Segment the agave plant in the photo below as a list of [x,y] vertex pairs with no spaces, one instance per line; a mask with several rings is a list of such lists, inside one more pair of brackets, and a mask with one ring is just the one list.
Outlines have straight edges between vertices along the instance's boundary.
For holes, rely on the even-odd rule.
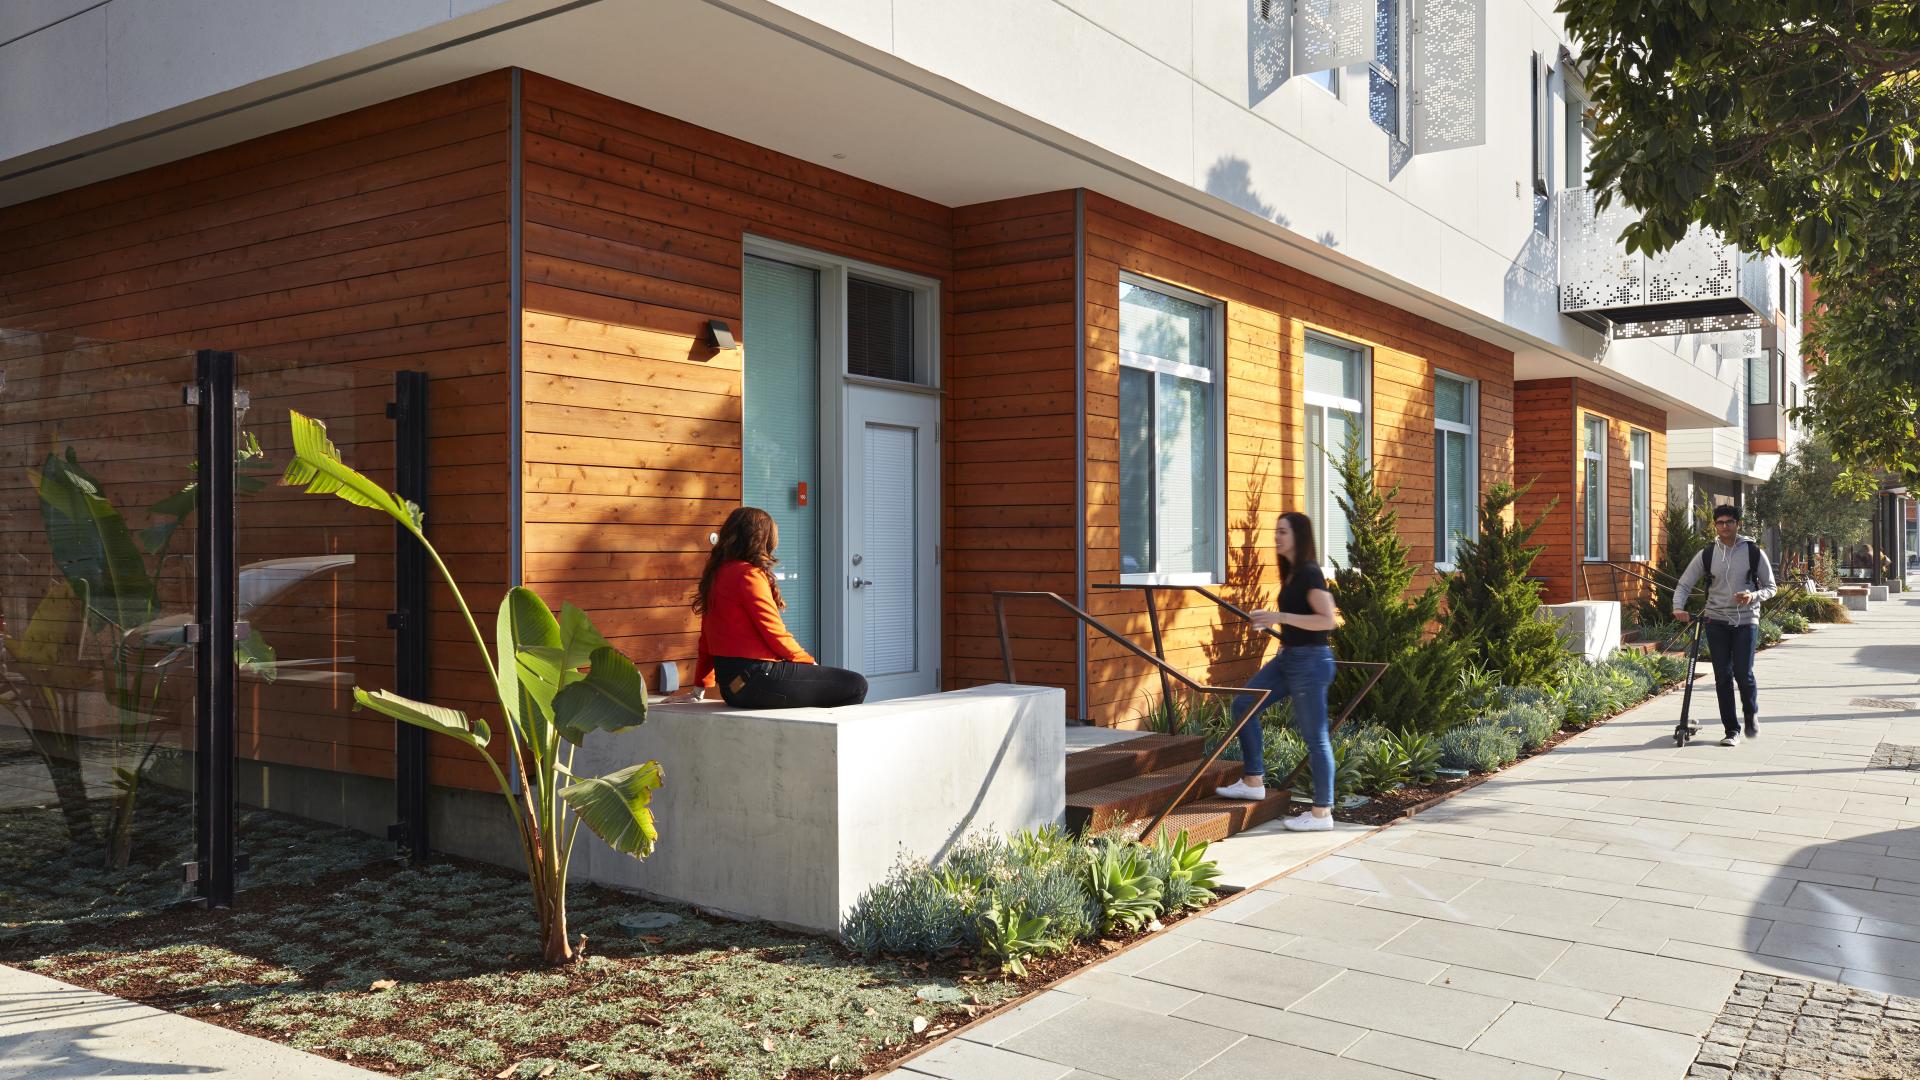
[[1024,957],[1044,950],[1047,945],[1045,934],[1052,920],[1043,916],[1028,916],[1019,906],[1009,906],[993,898],[978,915],[976,922],[982,954],[1006,972],[1018,977],[1026,977]]
[[572,769],[575,751],[592,730],[619,731],[641,724],[646,714],[645,685],[632,661],[610,646],[582,611],[568,603],[558,617],[538,595],[522,586],[510,590],[499,607],[494,647],[490,649],[458,584],[425,534],[422,510],[344,464],[320,421],[292,411],[293,455],[281,482],[315,494],[332,494],[353,505],[383,512],[413,535],[424,548],[453,593],[494,685],[510,745],[522,782],[517,793],[489,748],[496,734],[485,719],[381,690],[353,689],[356,706],[452,738],[473,748],[491,771],[516,826],[523,850],[547,963],[560,963],[575,957],[566,922],[566,890],[571,853],[582,824],[619,852],[640,858],[650,854],[658,836],[648,804],[663,778],[659,763],[650,761],[594,778],[579,778]]
[[1088,849],[1084,871],[1089,891],[1101,907],[1102,933],[1112,933],[1117,928],[1136,933],[1162,911],[1162,886],[1146,865],[1143,848],[1136,844],[1098,840]]

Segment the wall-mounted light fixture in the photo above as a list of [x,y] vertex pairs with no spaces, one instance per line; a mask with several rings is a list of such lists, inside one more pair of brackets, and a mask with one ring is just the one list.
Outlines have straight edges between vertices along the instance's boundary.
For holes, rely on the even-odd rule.
[[721,320],[710,320],[708,324],[709,342],[715,349],[724,351],[733,349],[737,347],[737,343],[728,324]]

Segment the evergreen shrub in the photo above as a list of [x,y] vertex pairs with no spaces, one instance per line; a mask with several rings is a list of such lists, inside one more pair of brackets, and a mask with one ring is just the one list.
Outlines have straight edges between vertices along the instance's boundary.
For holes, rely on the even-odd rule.
[[1477,722],[1450,730],[1439,737],[1439,749],[1442,762],[1445,766],[1477,773],[1494,772],[1518,759],[1519,744],[1512,732],[1493,723]]
[[1529,524],[1507,523],[1508,511],[1531,487],[1531,483],[1518,489],[1501,482],[1488,490],[1480,508],[1478,538],[1460,541],[1455,572],[1446,579],[1447,632],[1461,642],[1473,659],[1509,686],[1543,686],[1568,653],[1555,624],[1540,615],[1542,586],[1527,576],[1544,545],[1531,545],[1531,538],[1552,510],[1557,498]]

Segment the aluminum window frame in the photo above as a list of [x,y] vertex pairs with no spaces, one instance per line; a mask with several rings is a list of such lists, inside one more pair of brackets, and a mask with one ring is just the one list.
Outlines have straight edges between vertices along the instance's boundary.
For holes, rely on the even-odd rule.
[[[1213,540],[1209,571],[1169,573],[1158,569],[1118,573],[1121,584],[1198,585],[1218,584],[1224,576],[1227,559],[1226,396],[1226,301],[1148,276],[1123,270],[1119,283],[1172,297],[1209,310],[1208,366],[1177,362],[1117,348],[1119,366],[1155,374],[1151,382],[1153,457],[1159,459],[1159,374],[1206,382],[1212,389],[1209,411],[1208,466],[1210,474],[1206,488],[1213,501]],[[1159,528],[1158,473],[1149,503],[1150,527],[1157,537]],[[1118,285],[1115,294],[1117,318],[1120,301]]]
[[[1469,495],[1466,528],[1462,539],[1474,540],[1478,538],[1479,452],[1478,429],[1481,381],[1441,369],[1435,369],[1435,543],[1435,569],[1449,573],[1457,569],[1449,548],[1444,509],[1444,471],[1443,453],[1445,433],[1465,434],[1467,441],[1466,483]],[[1465,415],[1470,419],[1464,424],[1442,419],[1438,414],[1437,404],[1438,382],[1441,378],[1463,384],[1465,389]]]
[[[1608,457],[1611,423],[1608,417],[1595,413],[1583,412],[1581,428],[1582,470],[1583,554],[1582,561],[1591,563],[1606,562],[1608,558],[1609,529],[1608,498],[1609,494]],[[1601,435],[1598,448],[1587,445],[1595,423],[1600,425]],[[1593,480],[1588,476],[1589,462],[1598,465],[1592,470]],[[1597,533],[1598,549],[1596,554],[1594,540]]]

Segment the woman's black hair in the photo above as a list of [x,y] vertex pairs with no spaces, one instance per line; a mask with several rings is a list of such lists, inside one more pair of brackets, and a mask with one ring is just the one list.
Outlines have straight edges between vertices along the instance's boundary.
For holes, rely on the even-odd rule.
[[1295,565],[1317,563],[1317,557],[1314,528],[1310,518],[1304,513],[1295,510],[1281,513],[1280,519],[1288,523],[1293,532],[1294,544],[1294,559],[1276,555],[1281,572],[1282,585],[1291,577]]

